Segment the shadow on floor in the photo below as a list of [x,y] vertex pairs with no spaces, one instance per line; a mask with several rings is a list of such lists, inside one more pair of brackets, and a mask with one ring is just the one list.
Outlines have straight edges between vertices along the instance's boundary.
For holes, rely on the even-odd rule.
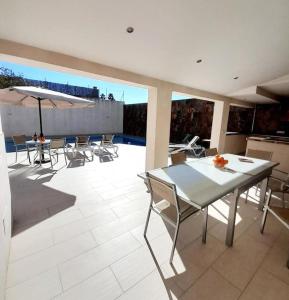
[[45,169],[38,166],[36,167],[27,167],[11,172],[10,174],[11,198],[13,227],[13,236],[33,226],[70,207],[74,206],[76,199],[75,195],[68,194],[46,186],[43,184],[50,181],[57,172],[49,168]]

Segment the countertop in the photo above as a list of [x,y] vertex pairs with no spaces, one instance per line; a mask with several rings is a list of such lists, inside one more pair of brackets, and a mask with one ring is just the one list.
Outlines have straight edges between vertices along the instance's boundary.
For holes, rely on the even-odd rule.
[[252,140],[256,141],[272,143],[283,144],[289,144],[289,138],[287,137],[268,136],[261,136],[255,135],[257,136],[250,136],[246,139],[251,140]]

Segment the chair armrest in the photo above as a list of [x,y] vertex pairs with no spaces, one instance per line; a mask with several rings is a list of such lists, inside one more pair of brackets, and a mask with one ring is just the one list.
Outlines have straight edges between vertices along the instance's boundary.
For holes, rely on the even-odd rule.
[[282,174],[287,175],[288,173],[284,171],[277,169],[274,168],[273,170],[274,172],[278,172]]
[[279,178],[273,177],[272,174],[269,178],[272,180],[276,181],[280,183],[280,191],[287,191],[289,189],[289,185],[288,178],[287,178],[284,180],[283,180]]
[[282,179],[275,177],[271,175],[269,178],[277,181],[281,183],[285,183],[284,182]]

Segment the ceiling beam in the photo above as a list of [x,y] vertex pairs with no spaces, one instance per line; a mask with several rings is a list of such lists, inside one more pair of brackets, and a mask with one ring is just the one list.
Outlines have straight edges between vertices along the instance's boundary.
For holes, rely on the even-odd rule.
[[256,94],[273,100],[280,101],[280,99],[281,97],[267,90],[262,87],[258,86],[256,86]]
[[213,101],[222,101],[230,103],[232,105],[249,106],[253,106],[253,104],[222,95],[202,90],[165,81],[120,69],[79,58],[31,46],[7,40],[0,39],[0,59],[25,64],[32,66],[46,68],[51,70],[68,72],[76,75],[80,75],[102,80],[149,88],[150,87],[156,87],[169,86],[171,90],[198,98]]

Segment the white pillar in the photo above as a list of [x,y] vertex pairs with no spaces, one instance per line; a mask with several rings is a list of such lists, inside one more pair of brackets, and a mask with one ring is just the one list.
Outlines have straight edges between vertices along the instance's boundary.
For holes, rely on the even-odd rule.
[[1,116],[0,117],[0,299],[4,299],[5,290],[6,282],[6,277],[9,255],[10,248],[11,230],[11,196],[7,165],[4,135],[2,131]]
[[210,147],[213,148],[217,148],[219,153],[223,153],[225,148],[225,144],[227,127],[229,114],[230,106],[227,102],[217,101],[215,101],[214,106],[213,120],[212,124],[211,137]]
[[167,87],[165,84],[157,88],[149,88],[148,102],[147,111],[147,121],[146,144],[146,170],[150,170],[155,168],[167,166],[168,164],[168,151],[170,132],[171,110],[171,106],[172,90]]

